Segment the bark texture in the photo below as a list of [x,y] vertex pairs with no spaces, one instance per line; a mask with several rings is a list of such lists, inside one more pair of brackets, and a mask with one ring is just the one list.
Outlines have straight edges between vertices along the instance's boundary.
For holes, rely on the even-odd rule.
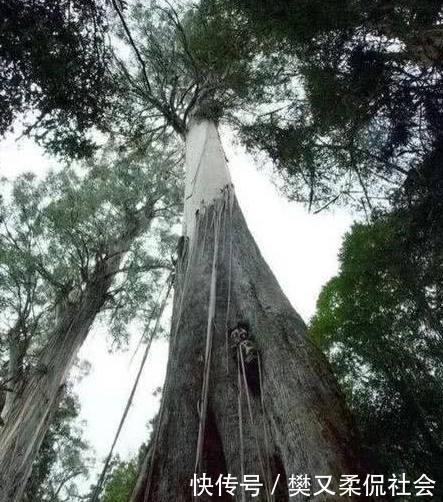
[[[4,379],[6,383],[5,388],[8,389],[15,389],[20,383],[20,376],[23,370],[23,360],[26,349],[25,345],[20,340],[20,324],[18,320],[17,322],[9,331],[7,335],[9,353],[9,357],[7,375]],[[14,394],[9,390],[7,390],[4,394],[4,399],[0,399],[0,415],[2,424],[12,405]]]
[[[219,475],[229,473],[241,480],[242,474],[259,474],[264,486],[260,492],[260,500],[289,501],[287,482],[291,474],[332,475],[336,482],[332,488],[337,492],[336,496],[321,494],[315,498],[320,501],[359,500],[338,495],[337,484],[341,474],[361,474],[363,466],[353,424],[326,359],[307,336],[305,324],[289,303],[263,258],[249,231],[234,194],[232,186],[228,184],[218,198],[198,209],[194,230],[178,261],[168,367],[157,431],[152,447],[152,463],[142,471],[130,502],[189,502],[194,499],[190,483],[194,473],[206,473],[215,482]],[[228,333],[240,321],[247,321],[260,353],[262,374],[262,396],[248,395],[227,340]],[[221,498],[214,486],[214,497],[218,500],[258,500],[237,488],[235,497],[225,494]],[[280,480],[273,498],[269,495],[276,477],[280,474]],[[204,377],[208,377],[207,401],[205,397]],[[290,500],[308,500],[300,495]],[[199,436],[203,451],[198,452]],[[198,500],[211,500],[202,495]]]
[[136,237],[146,228],[150,220],[144,216],[131,223],[121,237],[109,246],[104,256],[99,258],[79,298],[74,303],[66,302],[60,309],[53,329],[48,337],[48,341],[40,356],[36,365],[23,377],[10,394],[10,400],[7,411],[4,415],[4,426],[0,428],[0,502],[20,502],[36,456],[50,424],[52,414],[58,402],[58,397],[72,363],[85,339],[96,316],[104,305],[113,280],[120,267],[121,260]]

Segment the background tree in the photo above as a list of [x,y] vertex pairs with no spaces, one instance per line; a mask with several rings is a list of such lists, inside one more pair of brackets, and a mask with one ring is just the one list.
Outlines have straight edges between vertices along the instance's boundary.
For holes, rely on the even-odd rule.
[[23,502],[62,502],[68,498],[70,500],[81,499],[76,483],[79,477],[87,477],[93,461],[90,456],[90,447],[82,438],[82,431],[78,420],[80,405],[69,384],[59,405],[54,413],[52,421],[43,441],[37,457],[23,497]]
[[103,492],[99,500],[101,502],[127,502],[129,499],[136,483],[139,472],[147,453],[147,447],[143,444],[139,450],[138,454],[126,461],[121,461],[118,455],[114,458],[108,475],[104,484]]
[[[152,449],[153,430],[155,430],[155,425],[159,415],[151,419],[148,424],[149,434],[146,444],[142,444],[139,449],[137,454],[133,456],[126,461],[122,461],[117,453],[108,466],[107,470],[104,474],[103,483],[97,492],[97,486],[93,487],[93,491],[92,500],[102,502],[127,502],[138,483],[140,483],[139,474],[149,462]],[[162,391],[159,387],[153,394],[157,395]]]
[[403,215],[397,213],[381,217],[371,224],[356,224],[346,237],[340,255],[340,272],[325,285],[318,300],[316,313],[311,322],[310,330],[313,337],[327,353],[362,432],[365,447],[379,460],[386,474],[404,472],[417,478],[425,471],[436,482],[436,497],[440,491],[441,472],[438,467],[443,460],[442,426],[443,391],[442,380],[442,353],[441,264],[441,256],[432,256],[432,251],[414,253],[415,241],[410,241]]
[[41,181],[30,175],[24,175],[14,182],[4,202],[1,239],[2,307],[1,346],[10,348],[3,356],[7,369],[6,381],[1,383],[7,394],[1,412],[5,424],[0,430],[0,499],[10,502],[19,500],[34,459],[48,427],[69,369],[92,324],[99,313],[109,313],[107,320],[117,340],[124,341],[130,321],[146,318],[157,295],[156,290],[169,266],[169,228],[161,224],[162,218],[173,219],[177,203],[177,181],[175,157],[166,148],[163,154],[154,149],[142,159],[117,157],[112,153],[83,170],[67,167]]
[[[284,69],[293,76],[293,85],[288,88],[280,108],[243,126],[244,139],[251,148],[266,151],[284,177],[286,193],[319,209],[334,203],[352,203],[364,208],[369,212],[381,202],[389,201],[393,189],[401,187],[409,194],[420,190],[416,185],[431,187],[430,179],[439,178],[440,169],[442,98],[442,35],[440,23],[443,3],[438,0],[424,3],[414,0],[401,0],[389,2],[312,2],[229,0],[219,0],[229,9],[237,9],[248,20],[250,29],[261,44],[272,44],[276,53],[290,58]],[[434,159],[434,169],[428,170],[430,159]]]
[[137,478],[139,467],[139,463],[134,459],[127,461],[122,461],[117,458],[115,461],[108,479],[105,485],[103,494],[100,499],[100,502],[127,502],[131,494]]

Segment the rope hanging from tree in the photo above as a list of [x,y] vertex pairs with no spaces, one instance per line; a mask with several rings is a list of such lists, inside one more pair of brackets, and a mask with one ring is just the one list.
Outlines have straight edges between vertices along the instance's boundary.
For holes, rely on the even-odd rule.
[[[168,285],[166,293],[159,307],[156,322],[147,341],[146,347],[132,388],[113,441],[109,452],[107,456],[98,481],[91,498],[90,502],[97,502],[103,487],[104,480],[109,467],[113,452],[125,422],[142,374],[151,346],[153,340],[157,334],[161,319],[169,297],[172,287],[172,274],[169,274],[164,285]],[[147,332],[154,315],[151,315],[144,334]],[[152,311],[155,312],[155,306]]]
[[199,427],[195,466],[195,474],[199,473],[200,466],[202,455],[206,421],[209,387],[209,381],[211,360],[216,300],[217,274],[217,267],[219,243],[220,223],[220,216],[223,210],[224,205],[222,200],[222,204],[218,203],[214,206],[214,216],[213,220],[214,230],[213,259],[212,263],[208,313],[206,340],[205,356],[203,374],[203,379],[201,401],[201,410],[199,420]]
[[240,347],[238,348],[241,365],[241,372],[243,376],[243,380],[245,389],[246,399],[249,415],[250,420],[256,445],[258,457],[262,474],[264,481],[267,501],[270,502],[271,498],[271,493],[269,485],[269,472],[266,476],[265,464],[263,460],[262,454],[258,438],[257,429],[253,415],[248,383],[247,381],[245,363],[242,351]]
[[[196,223],[195,233],[194,238],[191,242],[190,249],[186,249],[186,245],[184,243],[182,251],[178,257],[177,268],[177,275],[184,274],[182,291],[176,289],[175,294],[179,295],[179,306],[176,324],[171,327],[171,342],[172,348],[176,341],[179,327],[183,310],[184,300],[189,283],[189,272],[196,256],[196,242],[198,242],[198,233],[199,225]],[[157,451],[161,425],[163,420],[165,405],[165,396],[167,393],[167,385],[168,381],[166,381],[165,386],[163,390],[161,403],[153,441],[152,452],[149,464],[149,469],[143,497],[143,502],[147,502],[149,498],[151,487],[154,468],[155,456]],[[133,502],[134,498],[138,493],[133,491],[129,502]],[[183,272],[183,264],[186,264]]]
[[[214,205],[214,211],[212,223],[214,230],[213,256],[211,274],[205,352],[202,389],[199,414],[199,429],[194,473],[199,474],[203,452],[208,403],[210,371],[212,359],[213,337],[215,326],[217,276],[218,269],[217,265],[219,249],[221,216],[225,211],[228,201],[230,210],[230,225],[228,293],[226,320],[226,336],[227,370],[229,372],[228,361],[228,354],[229,348],[228,339],[229,335],[228,324],[230,309],[232,262],[232,211],[233,199],[230,188],[228,186],[224,193],[225,197]],[[272,498],[270,484],[270,471],[269,458],[265,465],[258,437],[257,428],[253,414],[249,389],[253,382],[248,380],[245,361],[245,353],[248,359],[249,366],[252,360],[257,362],[255,370],[257,375],[254,394],[260,394],[261,411],[263,415],[263,425],[266,451],[269,451],[265,417],[265,410],[263,396],[261,391],[263,387],[261,365],[258,354],[252,356],[251,352],[257,351],[255,345],[246,337],[239,339],[235,347],[237,352],[239,430],[241,475],[244,476],[244,445],[242,399],[242,377],[244,383],[248,412],[255,441],[260,468],[264,482],[267,502],[271,502]],[[244,488],[242,488],[242,502],[246,502]]]
[[[245,471],[244,464],[244,449],[243,426],[242,399],[242,385],[240,365],[237,365],[237,372],[238,376],[237,380],[238,390],[238,405],[239,427],[240,453],[240,473],[243,480],[244,478]],[[245,502],[245,489],[242,485],[241,492],[242,502]]]

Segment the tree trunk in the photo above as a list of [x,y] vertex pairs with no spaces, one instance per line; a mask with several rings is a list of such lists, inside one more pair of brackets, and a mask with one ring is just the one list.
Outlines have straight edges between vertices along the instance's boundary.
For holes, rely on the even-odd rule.
[[[9,331],[7,335],[9,352],[8,371],[6,381],[6,388],[11,389],[17,388],[20,385],[21,375],[23,371],[23,360],[25,353],[25,348],[24,344],[20,339],[20,318],[13,327]],[[6,417],[14,401],[14,393],[10,391],[6,391],[4,400],[0,407],[0,411],[1,423],[4,423]]]
[[48,338],[48,342],[41,354],[36,365],[15,390],[13,400],[9,407],[8,413],[4,416],[5,425],[0,429],[0,502],[19,502],[22,498],[33,463],[49,426],[52,412],[57,405],[59,389],[64,384],[67,374],[78,351],[86,338],[92,323],[104,304],[115,275],[119,269],[122,258],[140,232],[146,229],[150,219],[141,214],[138,220],[134,219],[120,238],[110,245],[105,258],[99,258],[94,271],[85,286],[80,298],[74,303],[68,302],[61,310],[61,315],[57,317],[55,326]]
[[[262,500],[289,501],[287,484],[291,475],[306,474],[311,477],[312,492],[320,490],[314,482],[315,475],[331,475],[335,481],[331,485],[337,496],[322,494],[316,497],[320,501],[338,500],[338,481],[341,474],[361,474],[363,465],[353,425],[326,359],[308,337],[305,324],[285,297],[249,231],[234,194],[215,124],[205,120],[198,122],[194,118],[187,136],[185,215],[185,246],[179,257],[177,270],[168,367],[157,431],[152,444],[152,464],[140,476],[130,502],[189,502],[194,499],[190,484],[194,474],[206,473],[215,482],[220,474],[231,474],[241,481],[243,474],[260,475]],[[260,354],[259,377],[261,392],[253,392],[244,376],[249,371],[238,364],[229,339],[231,330],[240,322],[247,324]],[[220,500],[258,500],[238,487],[234,497],[223,493],[220,498],[214,485],[213,494]],[[279,481],[273,497],[269,494],[278,475]],[[291,500],[307,500],[304,496],[296,495]],[[339,500],[359,500],[343,496]]]

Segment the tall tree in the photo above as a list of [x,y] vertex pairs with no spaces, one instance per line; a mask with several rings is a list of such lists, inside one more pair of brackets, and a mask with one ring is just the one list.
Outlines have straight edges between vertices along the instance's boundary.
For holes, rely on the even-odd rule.
[[436,482],[434,495],[438,497],[441,491],[441,471],[439,467],[443,460],[442,423],[443,391],[442,371],[443,313],[441,307],[442,277],[441,254],[432,256],[432,251],[412,253],[410,248],[416,246],[407,233],[407,221],[404,214],[397,213],[379,218],[371,224],[356,224],[345,238],[340,255],[340,273],[325,285],[318,300],[317,311],[310,325],[311,334],[326,352],[341,383],[362,432],[365,448],[378,457],[385,473],[404,472],[416,479],[425,471]]
[[[150,306],[159,279],[169,264],[161,256],[168,248],[168,239],[164,240],[165,249],[157,248],[160,258],[153,253],[159,236],[166,238],[168,233],[161,224],[161,217],[173,217],[176,206],[176,173],[172,156],[166,147],[164,155],[155,149],[141,161],[134,158],[121,159],[111,153],[85,170],[69,167],[40,181],[26,174],[14,182],[2,208],[1,259],[3,320],[1,338],[2,346],[10,347],[6,355],[7,373],[4,383],[6,394],[1,413],[4,424],[0,429],[0,501],[15,502],[20,500],[34,460],[56,409],[62,387],[77,353],[99,313],[108,311],[113,330],[120,340],[125,337],[125,327],[138,313],[142,316]],[[152,246],[145,245],[148,237]]]
[[[290,305],[263,259],[247,227],[233,191],[216,128],[212,121],[194,119],[187,134],[187,176],[184,238],[187,242],[178,267],[168,369],[156,441],[153,445],[152,462],[144,486],[131,500],[192,501],[190,482],[194,473],[205,472],[214,478],[229,473],[241,479],[242,474],[259,473],[268,497],[276,476],[281,475],[280,498],[287,497],[287,483],[292,473],[306,473],[313,478],[318,473],[332,474],[337,482],[341,474],[350,471],[361,473],[363,463],[353,426],[328,365],[320,352],[308,339],[304,323]],[[255,396],[245,377],[248,370],[243,367],[232,346],[231,333],[240,323],[246,323],[249,338],[254,338],[260,356],[259,391]]]
[[[193,499],[190,483],[194,474],[206,473],[214,477],[229,473],[241,480],[243,474],[259,473],[269,500],[273,482],[279,474],[278,500],[288,500],[287,483],[291,473],[329,474],[335,477],[335,496],[325,496],[323,500],[336,500],[339,474],[352,471],[358,474],[366,467],[352,423],[327,361],[307,335],[305,325],[289,303],[262,257],[247,227],[235,196],[218,132],[218,122],[253,104],[264,103],[269,96],[266,92],[278,80],[272,78],[273,63],[252,50],[242,18],[232,17],[214,4],[204,3],[201,8],[182,15],[173,9],[153,4],[148,12],[138,7],[130,19],[115,5],[138,64],[136,72],[121,63],[123,83],[130,84],[137,114],[137,133],[156,131],[151,120],[146,127],[146,119],[156,115],[162,128],[172,127],[186,140],[184,225],[177,266],[168,368],[161,407],[150,457],[144,464],[130,501],[189,501]],[[237,331],[256,348],[255,371],[243,368],[242,350],[232,344]],[[238,489],[235,500],[246,499],[250,495]],[[147,43],[140,46],[138,32]],[[227,45],[232,49],[226,54],[222,49]],[[225,492],[221,500],[231,499]],[[357,501],[357,496],[345,497]]]

